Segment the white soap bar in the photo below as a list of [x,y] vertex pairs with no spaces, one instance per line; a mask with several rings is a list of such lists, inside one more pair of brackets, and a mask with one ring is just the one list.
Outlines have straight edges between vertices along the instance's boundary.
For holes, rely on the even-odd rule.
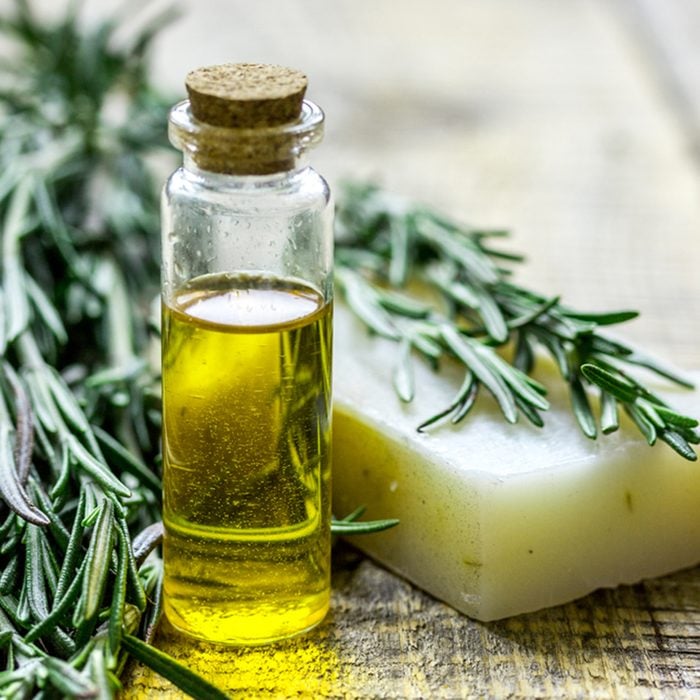
[[[546,426],[537,430],[522,417],[517,425],[508,425],[485,390],[472,413],[459,426],[445,424],[426,433],[416,433],[416,426],[450,402],[463,379],[457,366],[435,373],[417,357],[415,362],[417,398],[411,404],[400,403],[391,386],[391,372],[398,352],[395,343],[372,337],[340,304],[336,314],[333,508],[337,516],[345,515],[361,503],[367,506],[366,518],[397,517],[401,525],[387,532],[354,538],[353,543],[379,562],[468,615],[481,620],[493,620],[570,601],[594,590],[665,574],[700,562],[700,463],[686,462],[663,443],[650,448],[639,434],[629,427],[593,441],[583,436],[576,425],[563,388],[549,393],[553,408],[544,415]],[[700,393],[672,389],[663,393],[673,406],[694,416],[700,415]],[[543,380],[554,389],[563,383],[553,376]],[[700,374],[693,373],[690,380],[700,381]]]

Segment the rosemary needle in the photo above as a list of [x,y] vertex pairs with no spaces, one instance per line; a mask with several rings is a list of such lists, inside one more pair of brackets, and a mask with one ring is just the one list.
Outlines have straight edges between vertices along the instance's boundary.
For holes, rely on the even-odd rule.
[[201,700],[227,700],[228,696],[215,687],[198,676],[189,671],[170,657],[131,635],[125,635],[123,639],[123,645],[134,657],[158,671],[159,674],[176,684],[183,690],[194,698]]

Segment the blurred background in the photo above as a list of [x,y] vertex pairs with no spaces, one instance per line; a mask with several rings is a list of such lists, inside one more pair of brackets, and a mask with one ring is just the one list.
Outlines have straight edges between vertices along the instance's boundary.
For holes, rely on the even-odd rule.
[[[312,162],[335,185],[344,178],[372,179],[387,188],[435,206],[469,223],[509,228],[513,233],[511,247],[528,255],[518,279],[585,309],[628,307],[642,310],[642,318],[624,328],[626,336],[688,368],[700,366],[700,4],[695,0],[423,0],[257,0],[179,0],[179,15],[158,38],[152,64],[156,82],[175,100],[184,96],[184,76],[192,67],[230,61],[275,62],[304,70],[310,78],[309,94],[327,113],[326,141],[312,156]],[[171,3],[106,0],[86,0],[85,21],[119,10],[129,18],[123,32],[168,7]],[[60,13],[64,0],[33,0],[47,14]],[[0,0],[0,8],[10,8],[12,0]]]

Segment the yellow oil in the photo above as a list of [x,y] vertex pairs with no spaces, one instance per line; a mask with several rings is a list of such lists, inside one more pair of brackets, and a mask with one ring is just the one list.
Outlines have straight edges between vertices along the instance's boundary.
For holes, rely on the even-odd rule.
[[330,484],[331,308],[314,289],[292,281],[266,277],[221,275],[200,277],[185,285],[163,309],[163,403],[165,612],[174,627],[201,639],[232,644],[261,644],[292,636],[315,626],[328,610],[330,591]]

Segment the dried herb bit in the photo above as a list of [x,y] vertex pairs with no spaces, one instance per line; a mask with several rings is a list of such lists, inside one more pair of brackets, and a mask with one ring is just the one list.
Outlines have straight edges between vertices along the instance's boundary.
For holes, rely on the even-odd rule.
[[[625,322],[638,316],[636,311],[584,313],[563,305],[558,297],[548,298],[511,282],[512,270],[504,265],[521,262],[523,257],[493,247],[493,242],[508,235],[503,231],[490,231],[461,226],[430,209],[417,206],[370,185],[349,184],[340,195],[338,210],[337,283],[349,308],[374,333],[399,344],[398,361],[392,376],[395,391],[402,401],[411,401],[421,388],[415,387],[411,361],[416,354],[435,366],[446,355],[464,365],[465,381],[452,402],[426,419],[418,428],[422,432],[446,420],[456,423],[464,419],[480,396],[487,393],[495,399],[506,421],[514,424],[521,415],[540,428],[547,408],[546,388],[530,376],[540,349],[551,356],[569,390],[572,411],[583,433],[591,438],[618,430],[620,407],[629,416],[651,446],[660,438],[685,459],[697,459],[692,445],[700,443],[696,419],[676,412],[629,372],[639,366],[683,387],[693,388],[689,382],[669,368],[600,332],[601,327]],[[599,398],[600,410],[594,409],[594,397]]]

